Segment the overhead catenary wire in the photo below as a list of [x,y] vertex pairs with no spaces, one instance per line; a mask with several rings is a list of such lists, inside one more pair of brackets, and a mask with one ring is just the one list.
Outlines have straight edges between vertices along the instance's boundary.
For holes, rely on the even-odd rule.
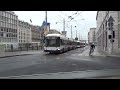
[[[62,27],[63,26],[63,21],[62,20],[64,18],[63,16],[67,17],[68,18],[68,15],[62,12],[62,15],[57,15],[49,18],[50,21],[53,21],[53,18],[55,19],[55,22],[52,22],[58,24],[59,23],[59,25],[57,26]],[[71,26],[71,24],[70,24],[71,22],[67,22],[65,23],[65,27],[68,32],[68,29],[70,29]],[[78,24],[78,21],[74,19],[73,20],[75,24],[77,25],[77,28],[78,28],[79,24]],[[74,17],[77,17],[78,15],[74,15],[75,13],[72,14],[72,16],[74,15]],[[77,12],[79,14],[78,11]],[[62,15],[64,15],[62,16]],[[62,19],[61,18],[62,18]],[[73,22],[72,22],[73,23]]]

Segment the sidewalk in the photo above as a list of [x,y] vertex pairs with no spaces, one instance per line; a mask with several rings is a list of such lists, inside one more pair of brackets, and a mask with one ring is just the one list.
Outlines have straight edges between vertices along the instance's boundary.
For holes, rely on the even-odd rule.
[[11,57],[16,56],[29,55],[35,54],[39,54],[43,52],[42,50],[31,50],[29,51],[25,51],[13,52],[6,52],[0,53],[0,58]]
[[[94,51],[93,56],[99,56],[112,57],[120,57],[120,55],[115,55],[109,54],[106,52],[98,49],[96,45],[96,47]],[[87,46],[87,50],[86,48],[84,52],[79,54],[79,56],[89,56],[89,46]]]
[[[79,54],[79,56],[89,56],[89,46],[87,46],[84,52]],[[103,54],[98,52],[98,48],[96,47],[93,53],[93,56],[107,56]]]
[[120,57],[120,54],[116,55],[112,54],[110,54],[102,50],[99,50],[98,52],[103,54],[107,56],[108,57]]

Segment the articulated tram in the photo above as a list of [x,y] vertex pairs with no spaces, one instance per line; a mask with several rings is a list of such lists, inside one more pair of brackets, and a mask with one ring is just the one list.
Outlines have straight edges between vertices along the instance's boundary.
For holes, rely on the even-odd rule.
[[79,41],[77,41],[77,48],[80,48],[81,46],[81,42]]
[[60,34],[48,34],[45,38],[44,52],[48,52],[52,53],[53,52],[58,53],[62,53],[67,51],[72,50],[77,48],[77,43],[79,43],[75,40],[70,38],[68,38]]

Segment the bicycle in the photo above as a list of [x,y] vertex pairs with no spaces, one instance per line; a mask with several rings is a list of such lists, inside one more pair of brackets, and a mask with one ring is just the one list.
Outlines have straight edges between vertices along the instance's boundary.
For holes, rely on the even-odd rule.
[[89,56],[93,55],[94,49],[95,48],[91,48],[89,54]]

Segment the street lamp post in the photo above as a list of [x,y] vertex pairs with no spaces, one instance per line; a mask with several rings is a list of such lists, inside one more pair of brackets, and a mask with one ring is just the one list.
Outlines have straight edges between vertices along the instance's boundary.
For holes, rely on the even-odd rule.
[[[76,36],[75,40],[78,40],[77,35],[77,28],[76,30]],[[76,29],[76,26],[75,27]]]
[[71,39],[72,37],[72,24],[71,26]]

